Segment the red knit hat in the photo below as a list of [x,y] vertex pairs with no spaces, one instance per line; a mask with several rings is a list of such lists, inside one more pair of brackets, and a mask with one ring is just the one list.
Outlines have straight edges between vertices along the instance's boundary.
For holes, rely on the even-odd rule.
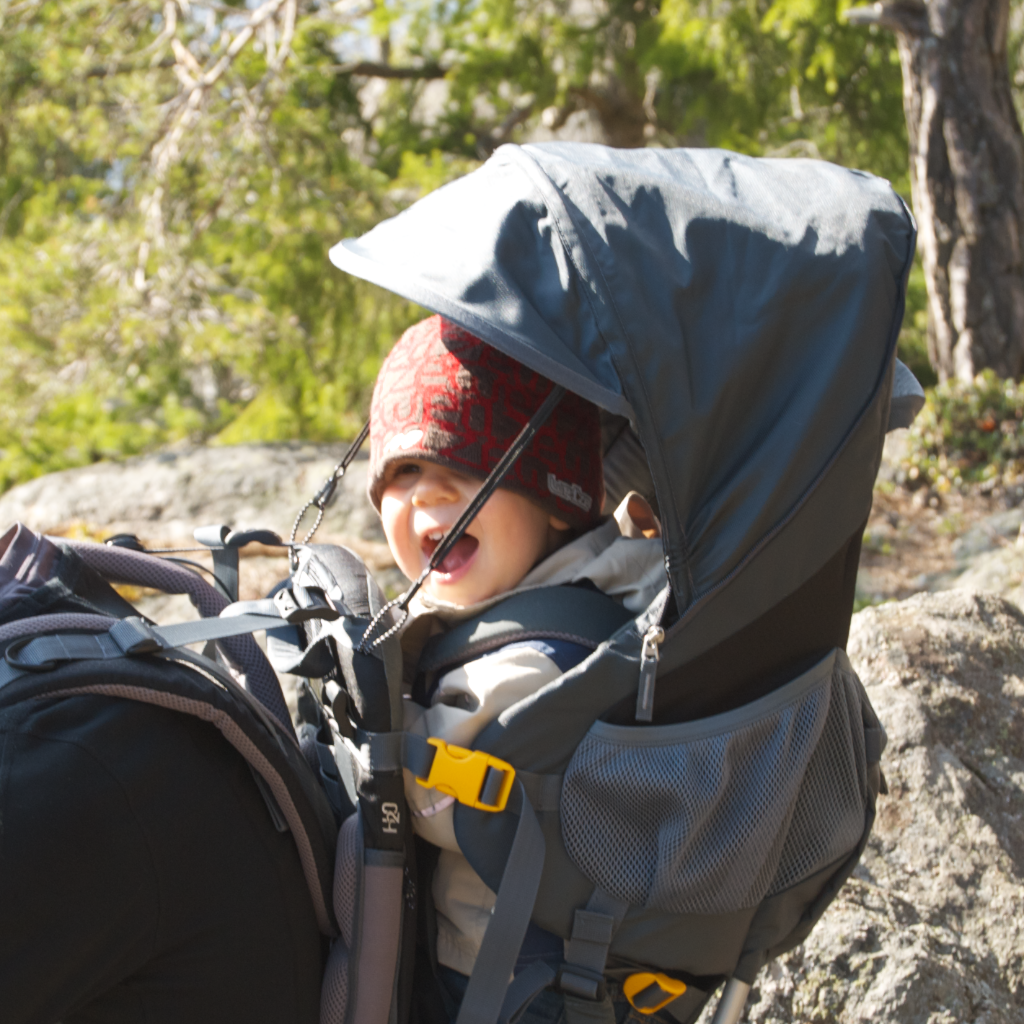
[[[381,367],[373,394],[370,421],[369,497],[379,512],[387,464],[407,457],[423,458],[481,479],[487,476],[550,391],[553,383],[437,314],[406,330]],[[599,412],[593,404],[568,391],[500,485],[518,492],[577,528],[592,525],[600,516],[603,493]]]

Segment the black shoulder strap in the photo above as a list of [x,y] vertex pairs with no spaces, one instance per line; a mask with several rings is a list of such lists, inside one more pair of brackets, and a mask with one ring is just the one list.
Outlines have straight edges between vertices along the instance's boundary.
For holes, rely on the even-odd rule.
[[430,672],[450,668],[519,640],[544,639],[568,641],[593,650],[634,617],[620,603],[595,588],[568,585],[537,588],[513,595],[489,608],[478,616],[460,623],[447,632],[430,639],[425,647],[418,664],[419,671]]

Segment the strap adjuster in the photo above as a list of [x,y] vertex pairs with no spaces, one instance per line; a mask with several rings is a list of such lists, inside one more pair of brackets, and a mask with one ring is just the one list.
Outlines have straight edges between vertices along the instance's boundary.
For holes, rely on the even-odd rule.
[[431,737],[426,742],[435,747],[436,751],[427,778],[416,777],[417,782],[426,788],[433,788],[470,807],[491,812],[499,812],[505,810],[513,785],[516,771],[511,765],[483,751],[475,751],[449,744],[439,738]]
[[113,623],[108,632],[110,636],[124,654],[130,656],[154,653],[163,649],[165,645],[157,635],[144,620],[137,616],[131,616]]
[[640,972],[629,976],[623,984],[623,993],[633,1008],[642,1014],[651,1015],[664,1007],[686,992],[687,986],[684,982],[670,977],[662,973]]

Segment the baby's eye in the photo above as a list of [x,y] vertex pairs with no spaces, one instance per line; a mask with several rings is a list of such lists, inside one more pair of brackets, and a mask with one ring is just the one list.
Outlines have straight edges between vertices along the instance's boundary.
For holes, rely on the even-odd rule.
[[412,475],[420,473],[421,469],[420,465],[414,461],[394,463],[391,469],[390,478],[394,479],[401,476]]

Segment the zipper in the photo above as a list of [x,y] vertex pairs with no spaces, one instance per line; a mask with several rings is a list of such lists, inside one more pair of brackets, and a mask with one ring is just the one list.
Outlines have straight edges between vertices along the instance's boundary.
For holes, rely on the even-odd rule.
[[652,625],[643,637],[635,719],[642,722],[651,722],[653,715],[653,704],[657,669],[660,655],[659,646],[665,639],[664,629],[657,625]]

